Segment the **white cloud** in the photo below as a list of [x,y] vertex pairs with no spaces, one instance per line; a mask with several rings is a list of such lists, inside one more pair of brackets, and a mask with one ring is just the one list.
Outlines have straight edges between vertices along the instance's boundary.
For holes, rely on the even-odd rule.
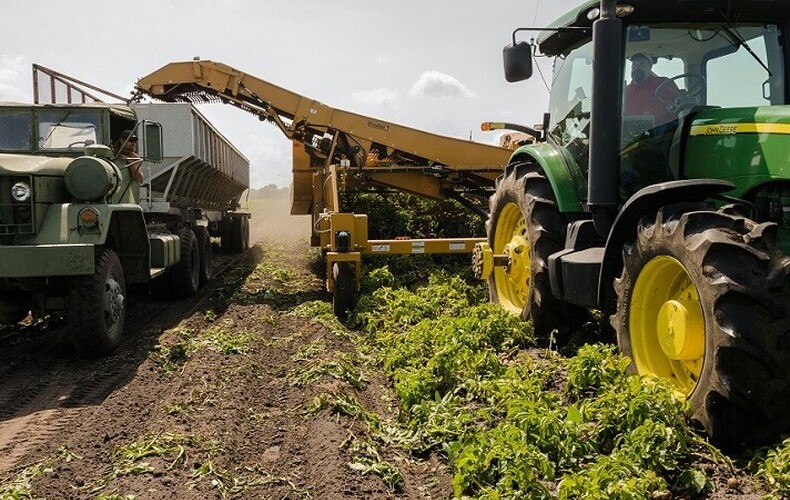
[[433,70],[422,73],[418,79],[411,88],[409,94],[414,97],[444,98],[461,97],[474,97],[474,94],[465,87],[459,80],[454,77],[438,71]]
[[357,92],[353,93],[353,96],[356,102],[365,105],[378,105],[390,107],[394,106],[398,97],[397,93],[389,89],[383,88]]
[[24,56],[11,56],[0,54],[0,101],[20,101],[29,99],[22,89],[25,83],[22,80],[22,74],[30,74],[26,70],[29,65]]

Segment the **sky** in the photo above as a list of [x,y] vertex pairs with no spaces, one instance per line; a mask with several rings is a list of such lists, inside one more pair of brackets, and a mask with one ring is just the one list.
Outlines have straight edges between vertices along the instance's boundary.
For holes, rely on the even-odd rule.
[[[530,125],[540,123],[548,104],[548,90],[537,72],[528,82],[506,83],[502,67],[502,48],[510,42],[513,28],[546,25],[577,4],[578,0],[401,0],[384,2],[373,0],[140,0],[125,3],[94,0],[31,0],[6,3],[0,25],[0,101],[32,102],[31,64],[36,63],[122,95],[129,95],[137,80],[170,62],[194,59],[214,60],[336,108],[448,136],[498,143],[498,133],[479,131],[482,121],[506,121]],[[273,184],[286,188],[291,182],[291,144],[277,128],[229,105],[200,105],[199,109],[251,162],[251,187]],[[539,63],[547,80],[551,79],[550,60]]]

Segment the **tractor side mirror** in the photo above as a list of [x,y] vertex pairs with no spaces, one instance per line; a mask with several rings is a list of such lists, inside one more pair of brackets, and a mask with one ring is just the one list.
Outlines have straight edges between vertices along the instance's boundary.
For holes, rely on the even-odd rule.
[[526,80],[530,78],[532,74],[532,46],[528,43],[523,41],[516,44],[506,46],[503,50],[503,59],[504,63],[505,77],[508,82],[516,82]]

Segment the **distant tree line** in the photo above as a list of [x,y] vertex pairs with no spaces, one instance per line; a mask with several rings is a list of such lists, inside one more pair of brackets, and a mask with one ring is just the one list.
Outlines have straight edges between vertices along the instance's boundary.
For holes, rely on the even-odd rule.
[[249,192],[249,199],[274,199],[289,198],[291,188],[290,186],[284,187],[279,187],[275,184],[272,183],[260,188],[251,188]]

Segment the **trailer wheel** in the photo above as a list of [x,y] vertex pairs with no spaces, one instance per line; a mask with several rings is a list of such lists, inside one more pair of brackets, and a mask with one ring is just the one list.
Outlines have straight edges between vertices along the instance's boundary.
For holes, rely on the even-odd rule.
[[535,332],[539,337],[546,338],[556,329],[565,332],[578,325],[586,318],[586,310],[553,297],[550,287],[548,268],[548,256],[564,248],[567,220],[559,212],[551,185],[538,166],[530,163],[515,163],[508,166],[504,175],[497,179],[495,193],[490,199],[490,217],[486,224],[488,243],[494,254],[508,256],[508,265],[495,267],[488,280],[489,294],[492,302],[498,303],[509,312],[520,315],[526,320],[532,320]]
[[617,312],[612,318],[621,351],[632,359],[631,370],[637,373],[667,380],[681,396],[689,400],[693,418],[705,428],[712,441],[727,449],[765,442],[790,426],[790,353],[785,336],[790,327],[787,280],[790,262],[775,245],[776,225],[758,224],[747,219],[708,211],[681,213],[662,210],[655,216],[645,217],[638,226],[636,241],[623,247],[624,271],[614,285],[618,295]]
[[243,251],[249,249],[250,245],[250,219],[247,217],[243,217],[242,230],[242,241]]
[[178,298],[185,298],[193,295],[198,291],[200,283],[201,266],[200,251],[198,240],[193,231],[188,228],[182,228],[178,234],[180,241],[180,262],[172,267],[169,272],[169,276],[172,296]]
[[95,273],[91,276],[74,278],[69,296],[68,324],[73,344],[80,355],[87,357],[98,357],[110,354],[120,343],[126,315],[126,285],[122,266],[117,254],[112,249],[99,249],[96,253]]
[[345,318],[354,305],[354,297],[356,289],[356,277],[354,264],[350,262],[335,262],[332,268],[334,285],[332,290],[333,306],[333,311],[336,317],[341,318]]
[[230,253],[234,252],[233,245],[233,217],[228,216],[222,219],[220,223],[220,227],[221,247],[223,253]]
[[210,237],[208,230],[202,226],[195,226],[193,230],[197,239],[200,257],[200,263],[199,284],[202,286],[206,284],[211,278],[212,274],[212,249]]

